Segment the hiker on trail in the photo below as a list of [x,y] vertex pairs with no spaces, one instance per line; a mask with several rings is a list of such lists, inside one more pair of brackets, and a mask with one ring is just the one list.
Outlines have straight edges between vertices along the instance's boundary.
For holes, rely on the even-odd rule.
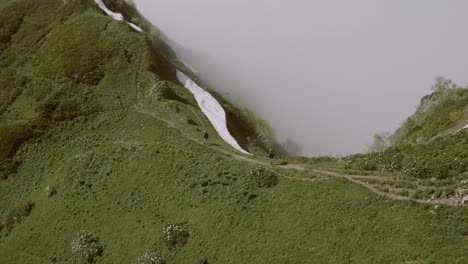
[[270,164],[273,165],[273,162],[272,161],[274,157],[274,154],[272,150],[273,149],[269,149],[269,153],[268,156],[270,160]]
[[121,96],[116,96],[116,99],[120,100],[119,101],[120,106],[122,111],[126,110],[125,109],[124,104],[123,104]]
[[205,129],[204,131],[203,140],[205,144],[206,144],[209,137],[209,135],[207,131]]

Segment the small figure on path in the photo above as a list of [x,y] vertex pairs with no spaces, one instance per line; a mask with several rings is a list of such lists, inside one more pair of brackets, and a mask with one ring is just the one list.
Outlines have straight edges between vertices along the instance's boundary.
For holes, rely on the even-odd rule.
[[274,153],[273,153],[272,149],[269,149],[269,154],[268,155],[270,162],[271,165],[273,165],[273,162],[272,161],[274,157]]
[[205,144],[206,144],[209,137],[209,135],[207,131],[205,130],[204,129],[203,140]]
[[126,110],[125,109],[124,104],[123,104],[121,96],[116,96],[116,99],[120,100],[119,101],[120,106],[122,111]]

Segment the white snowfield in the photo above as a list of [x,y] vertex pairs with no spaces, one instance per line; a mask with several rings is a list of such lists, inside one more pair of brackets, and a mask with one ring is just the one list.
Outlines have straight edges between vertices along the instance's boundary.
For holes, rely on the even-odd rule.
[[[113,12],[106,7],[102,0],[95,0],[95,1],[100,8],[108,15],[114,19],[118,21],[124,21],[124,18],[122,14]],[[132,23],[126,23],[130,26],[137,31],[142,32],[144,31],[139,27],[136,25]]]
[[243,149],[241,147],[238,143],[232,136],[229,131],[227,127],[227,123],[226,114],[224,110],[217,100],[209,93],[205,91],[183,73],[177,70],[177,77],[180,82],[193,94],[201,110],[209,120],[222,139],[227,143],[236,149],[245,154],[252,155]]

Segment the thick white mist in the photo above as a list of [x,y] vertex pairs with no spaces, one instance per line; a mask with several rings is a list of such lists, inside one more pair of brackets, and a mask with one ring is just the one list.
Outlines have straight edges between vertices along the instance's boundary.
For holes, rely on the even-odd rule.
[[222,93],[228,93],[230,98],[242,106],[252,109],[272,125],[280,141],[290,138],[299,143],[305,155],[342,154],[363,151],[375,132],[395,130],[405,118],[412,113],[423,95],[429,92],[434,78],[440,75],[449,78],[462,85],[468,82],[468,37],[465,20],[468,1],[458,0],[448,1],[426,0],[371,0],[341,1],[291,0],[136,0],[139,10],[169,37],[178,44],[174,47],[180,56],[199,72],[202,79],[214,89]]

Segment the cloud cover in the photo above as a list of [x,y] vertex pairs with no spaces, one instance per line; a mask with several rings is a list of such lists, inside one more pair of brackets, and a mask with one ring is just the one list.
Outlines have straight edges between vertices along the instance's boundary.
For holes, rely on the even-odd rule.
[[176,48],[179,56],[198,71],[201,78],[215,90],[227,94],[229,98],[241,106],[249,108],[272,125],[280,141],[290,138],[299,143],[305,155],[338,154],[347,154],[364,150],[367,143],[371,142],[373,133],[395,130],[402,121],[414,111],[421,97],[428,93],[435,77],[442,76],[449,78],[462,85],[468,83],[468,36],[466,29],[465,12],[468,8],[468,1],[405,0],[210,0],[135,0],[141,13],[178,44]]

